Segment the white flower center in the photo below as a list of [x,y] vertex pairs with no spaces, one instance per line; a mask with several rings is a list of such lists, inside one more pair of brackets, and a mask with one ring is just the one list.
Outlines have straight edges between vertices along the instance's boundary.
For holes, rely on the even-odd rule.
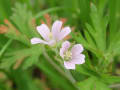
[[72,53],[70,51],[66,51],[64,57],[65,61],[69,61],[72,57]]
[[48,35],[51,40],[53,37],[52,31],[51,33],[50,31],[49,35]]

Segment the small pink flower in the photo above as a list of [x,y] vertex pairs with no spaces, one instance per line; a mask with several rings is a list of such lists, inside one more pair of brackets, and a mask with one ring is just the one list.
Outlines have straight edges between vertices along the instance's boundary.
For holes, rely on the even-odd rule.
[[70,45],[71,46],[69,41],[65,41],[64,43],[63,41],[62,48],[60,50],[60,55],[65,61],[64,60],[64,65],[66,69],[75,69],[75,64],[81,64],[85,63],[85,55],[81,54],[83,50],[83,46],[80,44],[78,44],[74,45],[71,49]]
[[58,21],[55,21],[52,27],[52,28],[51,32],[50,30],[46,24],[42,24],[39,26],[37,26],[37,30],[40,34],[42,36],[43,40],[39,38],[36,37],[31,39],[31,43],[34,44],[43,43],[41,44],[46,44],[52,46],[54,45],[59,41],[66,37],[71,31],[70,27],[64,27],[61,31],[62,26],[62,22],[57,20]]

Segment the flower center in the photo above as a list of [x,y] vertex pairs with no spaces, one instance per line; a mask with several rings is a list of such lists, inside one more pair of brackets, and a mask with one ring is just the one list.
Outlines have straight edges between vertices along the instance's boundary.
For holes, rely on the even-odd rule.
[[66,51],[64,57],[65,61],[69,61],[72,57],[72,53],[70,51]]
[[53,37],[52,31],[51,33],[50,31],[49,35],[48,35],[51,40]]

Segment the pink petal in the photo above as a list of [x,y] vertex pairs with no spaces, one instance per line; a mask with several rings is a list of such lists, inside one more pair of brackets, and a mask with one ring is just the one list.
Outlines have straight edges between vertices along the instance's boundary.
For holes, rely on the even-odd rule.
[[70,61],[64,61],[64,65],[66,69],[75,69],[75,64]]
[[64,48],[68,49],[70,46],[70,42],[68,41],[64,41],[62,44],[62,48]]
[[81,54],[78,55],[73,57],[72,58],[71,62],[75,64],[81,64],[85,63],[85,55]]
[[64,51],[66,51],[62,48],[60,48],[60,55],[63,59],[64,57]]
[[83,46],[81,44],[77,44],[73,46],[71,50],[72,54],[72,55],[76,55],[81,53],[83,50]]
[[57,43],[56,42],[55,40],[50,40],[48,43],[48,45],[53,46]]
[[39,26],[37,26],[37,30],[44,39],[48,41],[49,39],[49,35],[50,31],[48,27],[46,26],[48,25],[42,24]]
[[58,40],[58,41],[64,39],[71,31],[70,27],[66,27],[62,29],[59,35]]
[[65,41],[64,43],[63,41],[62,48],[60,48],[60,55],[63,59],[64,57],[64,52],[67,51],[70,46],[70,42],[69,41]]
[[31,41],[32,44],[39,44],[37,43],[49,44],[47,42],[42,40],[39,38],[32,38]]
[[57,39],[60,32],[62,26],[62,22],[57,20],[58,21],[55,21],[52,27],[52,33],[54,38]]

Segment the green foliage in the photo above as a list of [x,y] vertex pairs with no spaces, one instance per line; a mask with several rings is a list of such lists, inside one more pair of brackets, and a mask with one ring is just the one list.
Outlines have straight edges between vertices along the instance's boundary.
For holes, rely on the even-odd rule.
[[[0,19],[1,21],[4,20],[4,19],[9,17],[10,14],[11,16],[11,2],[8,0],[0,0]],[[1,23],[1,22],[0,21],[0,23]]]
[[[30,38],[33,36],[31,35],[36,36],[37,36],[37,34],[35,30],[33,28],[30,23],[32,19],[32,13],[28,11],[27,13],[27,9],[25,5],[22,5],[17,3],[16,6],[16,8],[12,10],[14,10],[14,13],[12,17],[11,18],[12,21],[15,25],[17,29],[15,29],[15,27],[10,23],[8,23],[9,27],[9,32],[5,35],[8,37],[12,39],[13,40],[9,43],[11,43],[15,40],[20,41],[15,43],[22,45],[21,44],[21,43],[25,44],[24,48],[17,49],[16,51],[11,50],[9,51],[8,52],[3,59],[2,58],[3,63],[1,63],[0,67],[3,68],[7,67],[7,68],[11,67],[11,65],[15,64],[16,61],[27,58],[28,59],[23,62],[26,64],[23,64],[23,68],[26,68],[32,65],[33,64],[37,63],[39,55],[40,55],[41,51],[39,48],[39,46],[32,47],[30,44]],[[3,47],[3,49],[2,51],[1,49],[1,54],[2,52],[4,49],[7,49]],[[21,22],[22,20],[22,24]]]
[[98,81],[95,77],[91,77],[86,80],[79,82],[78,84],[80,87],[80,89],[85,90],[112,90],[110,89],[105,85],[107,84],[105,84],[99,80]]
[[[0,0],[0,25],[0,30],[4,30],[1,26],[3,25],[7,27],[7,31],[4,35],[0,33],[0,90],[49,90],[47,89],[54,90],[112,90],[119,88],[115,85],[120,83],[120,74],[117,70],[119,71],[120,57],[119,58],[120,52],[120,37],[119,39],[120,33],[120,0],[65,0],[61,1],[57,0],[21,0],[17,1],[13,0],[12,1],[8,0]],[[40,25],[39,24],[41,20],[46,20],[42,17],[48,13],[53,17],[51,19],[53,20],[64,17],[66,19],[70,26],[75,27],[75,31],[71,32],[71,36],[72,36],[70,40],[73,42],[82,44],[84,47],[85,60],[85,64],[81,65],[77,65],[75,70],[68,71],[63,68],[59,62],[57,62],[58,58],[54,50],[46,46],[40,45],[42,44],[36,45],[31,45],[30,40],[34,37],[39,37],[41,38],[39,34],[36,30],[36,25]],[[6,77],[5,79],[1,74],[2,71]],[[9,81],[13,84],[8,84],[7,81]],[[32,73],[37,73],[35,75]],[[111,87],[114,86],[114,89]],[[37,67],[37,72],[36,70]]]
[[[17,86],[19,90],[34,90],[32,89],[37,90],[39,90],[36,86],[34,82],[32,82],[32,79],[28,73],[24,71],[17,69],[19,70],[13,70],[9,73],[11,73],[11,76],[15,76],[10,78],[14,78],[13,79]],[[19,79],[18,77],[19,75]]]

